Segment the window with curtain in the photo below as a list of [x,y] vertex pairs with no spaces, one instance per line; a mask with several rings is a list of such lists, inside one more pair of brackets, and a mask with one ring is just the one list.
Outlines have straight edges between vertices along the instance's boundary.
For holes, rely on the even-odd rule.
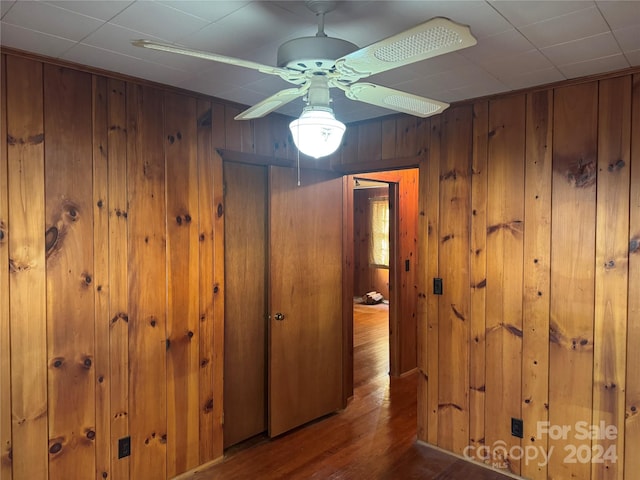
[[376,197],[370,199],[370,212],[371,216],[370,220],[371,230],[370,236],[369,263],[373,266],[385,268],[389,268],[389,206],[388,197]]

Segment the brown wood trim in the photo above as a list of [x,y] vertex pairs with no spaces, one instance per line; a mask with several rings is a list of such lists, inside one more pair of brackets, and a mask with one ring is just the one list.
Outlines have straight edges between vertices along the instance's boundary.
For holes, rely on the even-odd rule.
[[[269,166],[269,165],[293,168],[296,168],[297,160],[279,157],[275,157],[248,152],[243,152],[220,148],[216,150],[220,156],[226,161],[256,165]],[[305,169],[325,171],[336,171],[328,165],[327,159],[315,160],[301,156],[300,161],[300,168]],[[340,175],[343,172],[335,172]]]
[[332,166],[332,170],[344,174],[360,174],[365,173],[369,174],[381,171],[386,171],[398,169],[417,168],[425,156],[422,154],[411,157],[401,157],[392,159],[373,162],[358,162],[342,164],[336,164]]
[[292,160],[284,158],[267,156],[258,154],[218,148],[217,151],[224,161],[228,161],[247,164],[264,166],[265,165],[274,165],[286,167],[294,167],[296,163]]

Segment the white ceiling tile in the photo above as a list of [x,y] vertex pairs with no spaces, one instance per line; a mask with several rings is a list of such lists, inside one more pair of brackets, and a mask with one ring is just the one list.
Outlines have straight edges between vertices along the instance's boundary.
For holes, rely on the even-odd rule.
[[624,52],[640,49],[640,23],[623,29],[613,31],[613,33],[620,46]]
[[640,49],[634,51],[628,52],[625,53],[625,56],[628,60],[631,66],[640,66]]
[[521,89],[565,80],[566,78],[557,68],[553,67],[543,70],[531,71],[524,73],[518,73],[512,76],[502,78],[503,83],[513,89]]
[[193,76],[183,80],[178,85],[179,87],[196,92],[219,97],[221,92],[230,90],[235,87],[233,83],[225,83],[215,77],[215,76],[203,74],[198,74],[200,75]]
[[132,4],[134,0],[111,0],[107,1],[85,0],[59,0],[55,1],[47,1],[46,3],[77,13],[87,16],[105,21],[109,20]]
[[176,86],[190,76],[190,73],[167,67],[167,66],[151,62],[141,61],[140,60],[131,58],[132,59],[127,59],[126,70],[129,75],[168,85]]
[[559,0],[526,0],[524,1],[502,0],[490,1],[490,5],[500,12],[512,25],[519,27],[528,25],[572,12],[591,7],[594,5],[593,1]]
[[615,39],[611,33],[607,32],[602,34],[556,45],[542,49],[543,54],[552,61],[555,65],[561,65],[580,62],[598,58],[605,57],[621,53],[618,45]]
[[178,11],[163,4],[151,1],[141,1],[139,0],[111,20],[110,23],[118,25],[153,36],[165,39],[170,42],[174,42],[199,30],[208,24],[209,22],[200,18]]
[[590,8],[584,9],[519,28],[520,30],[537,48],[542,48],[578,39],[592,36],[609,31],[609,28],[596,6]]
[[85,38],[82,43],[105,50],[116,52],[120,54],[127,55],[143,59],[150,59],[159,52],[153,50],[132,46],[131,41],[137,39],[146,38],[158,41],[164,40],[147,34],[128,29],[124,27],[110,23],[106,23]]
[[539,50],[532,50],[513,56],[497,58],[492,62],[483,63],[481,66],[495,77],[500,79],[511,78],[515,76],[530,72],[545,70],[553,67],[552,63]]
[[406,69],[416,75],[431,75],[464,67],[468,64],[468,60],[459,53],[461,52],[454,52],[435,57],[416,63],[407,66]]
[[640,2],[637,0],[625,1],[617,0],[615,1],[607,0],[605,1],[597,1],[597,5],[610,27],[615,30],[627,27],[639,23],[640,19]]
[[459,51],[460,55],[477,63],[482,64],[496,60],[503,56],[511,56],[532,50],[534,47],[521,33],[514,29],[512,29],[496,35],[479,39],[476,45]]
[[228,1],[218,0],[214,1],[196,0],[158,0],[158,2],[175,9],[211,22],[217,21],[248,4],[250,1]]
[[46,3],[33,1],[19,1],[12,7],[4,17],[2,21],[12,24],[51,35],[72,40],[78,41],[101,26],[103,22],[93,18],[78,14],[69,11]]
[[126,73],[125,66],[131,57],[107,50],[102,49],[83,44],[76,44],[73,48],[69,49],[61,58],[73,62],[120,73]]
[[617,54],[612,56],[595,59],[583,62],[579,62],[565,65],[561,65],[557,68],[568,78],[576,78],[582,76],[590,75],[609,71],[613,71],[629,67],[630,66],[625,57],[621,54]]
[[73,41],[24,28],[2,22],[0,25],[0,44],[3,46],[11,47],[55,58],[61,55],[75,44]]
[[16,0],[0,0],[0,18],[4,17],[4,16],[9,10],[12,7]]

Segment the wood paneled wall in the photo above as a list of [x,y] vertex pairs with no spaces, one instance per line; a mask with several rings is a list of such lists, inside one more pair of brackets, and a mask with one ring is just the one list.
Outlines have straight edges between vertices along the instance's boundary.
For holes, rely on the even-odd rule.
[[[638,355],[640,260],[639,136],[640,104],[640,74],[618,76],[455,106],[431,121],[429,158],[421,166],[420,256],[424,252],[419,293],[419,439],[530,478],[632,479],[635,474],[640,440]],[[602,424],[617,432],[604,438],[581,435],[580,427]],[[524,439],[511,436],[511,418],[524,419]],[[546,434],[541,422],[567,429],[565,437]],[[444,295],[433,296],[431,282],[437,276],[444,278]],[[537,459],[518,458],[519,448],[538,451]],[[552,453],[548,464],[544,462],[539,449]]]
[[[224,277],[224,220],[222,160],[214,148],[225,148],[293,159],[285,120],[279,118],[246,123],[233,121],[238,108],[211,99],[122,78],[111,78],[20,54],[8,53],[1,56],[0,219],[0,473],[3,479],[45,478],[169,478],[222,457]],[[131,437],[131,456],[118,459],[118,439]]]

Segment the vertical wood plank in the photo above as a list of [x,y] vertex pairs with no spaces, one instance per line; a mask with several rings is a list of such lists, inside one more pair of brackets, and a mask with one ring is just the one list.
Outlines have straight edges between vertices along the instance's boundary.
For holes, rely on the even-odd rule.
[[630,210],[629,265],[629,293],[628,316],[626,398],[625,443],[624,472],[635,472],[640,471],[640,455],[636,455],[640,448],[640,371],[637,367],[640,363],[640,296],[630,294],[637,291],[640,284],[640,129],[636,127],[640,124],[640,74],[633,75],[632,106],[631,157],[630,161],[631,175]]
[[[523,301],[522,417],[524,426],[523,448],[548,450],[547,437],[538,438],[537,423],[548,421],[549,324],[550,280],[551,208],[552,146],[553,126],[552,122],[553,102],[552,91],[546,90],[527,94],[525,193],[524,270]],[[521,474],[528,478],[543,480],[547,479],[547,465],[539,460],[523,461]]]
[[418,123],[423,121],[422,120],[410,115],[400,115],[396,121],[396,141],[395,154],[396,158],[413,157],[417,155],[418,145],[416,132],[418,131]]
[[[574,431],[576,422],[590,422],[592,414],[593,346],[595,237],[597,146],[597,82],[558,88],[554,92],[552,214],[551,274],[549,372],[549,425],[568,426]],[[568,463],[563,461],[568,453],[567,446],[592,448],[590,440],[578,440],[573,433],[565,439],[553,439],[544,434],[549,440],[549,450],[553,447],[557,454],[551,456],[547,475],[552,478],[590,478],[590,465],[586,463]]]
[[428,387],[427,398],[427,420],[428,428],[426,441],[431,444],[438,445],[438,416],[439,352],[439,296],[433,294],[430,283],[433,278],[439,277],[439,257],[440,221],[439,217],[440,209],[440,164],[442,139],[441,134],[441,115],[431,119],[430,142],[430,153],[428,163],[428,183],[424,187],[424,195],[428,197],[427,212],[427,244],[428,257],[426,263],[428,283],[427,302],[427,356],[426,360],[427,366]]
[[199,323],[199,263],[198,226],[196,222],[199,217],[198,194],[196,98],[166,92],[164,97],[165,107],[164,137],[165,141],[167,229],[167,336],[168,340],[167,359],[167,476],[172,477],[195,468],[199,463]]
[[49,473],[54,478],[69,476],[90,478],[95,475],[95,369],[94,365],[95,325],[92,319],[95,313],[94,297],[93,250],[93,219],[92,165],[91,75],[77,71],[45,64],[44,69],[44,121],[46,138],[45,161],[47,288],[48,381],[49,413]]
[[381,124],[378,120],[359,124],[358,133],[358,157],[357,161],[362,162],[372,162],[381,160],[382,148]]
[[109,222],[108,240],[109,246],[108,280],[109,300],[109,379],[110,383],[109,392],[111,427],[110,446],[111,456],[110,463],[112,478],[129,478],[130,466],[130,457],[118,458],[118,439],[129,436],[129,334],[128,239],[127,146],[126,85],[123,81],[108,79],[107,83],[108,165],[108,198],[107,202]]
[[[417,297],[417,366],[418,370],[417,391],[417,440],[427,442],[428,432],[428,414],[427,410],[428,400],[428,387],[429,383],[427,355],[429,338],[427,324],[428,317],[427,300],[429,293],[429,280],[427,266],[428,252],[428,219],[427,214],[429,203],[429,199],[426,187],[429,183],[429,175],[428,162],[431,160],[427,151],[419,166],[418,226],[417,235],[420,240],[418,244],[418,259],[419,257],[417,280],[418,288]],[[429,129],[425,128],[422,133],[426,139],[429,139]]]
[[223,104],[214,102],[212,105],[212,139],[213,147],[218,148],[227,148],[226,143],[226,135],[225,112],[225,105]]
[[486,299],[486,230],[487,188],[488,122],[488,101],[474,103],[473,130],[473,154],[471,172],[471,211],[470,280],[471,296],[470,300],[469,381],[469,445],[478,448],[484,445],[485,440],[485,365],[486,343],[485,335],[486,323],[485,313]]
[[418,238],[417,226],[418,218],[418,169],[406,169],[401,172],[401,180],[398,185],[399,193],[399,234],[400,250],[403,254],[397,267],[400,271],[399,318],[399,372],[403,374],[415,369],[417,365],[417,300],[416,296],[417,280],[418,254],[417,250]]
[[221,157],[217,152],[213,152],[212,160],[213,174],[213,202],[215,214],[213,226],[214,238],[214,282],[213,291],[214,295],[213,304],[213,337],[212,341],[213,349],[213,395],[214,438],[213,451],[215,459],[222,457],[223,453],[224,389],[224,339],[225,291],[225,269],[224,256],[225,246],[224,227],[225,217],[223,171],[223,162]]
[[631,133],[631,76],[625,76],[599,81],[598,158],[596,226],[595,313],[594,332],[593,425],[611,425],[617,428],[616,438],[594,439],[592,448],[596,451],[613,452],[618,456],[615,461],[608,455],[603,456],[603,462],[593,462],[591,479],[622,479],[624,475],[624,447],[627,315],[629,240],[629,173]]
[[213,316],[214,260],[214,237],[213,224],[214,220],[212,150],[212,104],[209,100],[197,99],[197,145],[199,212],[199,319],[200,362],[199,371],[199,425],[200,465],[214,460],[214,428],[213,407],[214,397],[213,356],[214,320]]
[[354,280],[354,211],[354,176],[348,175],[343,177],[343,285],[342,309],[343,315],[343,349],[342,353],[343,359],[343,408],[347,407],[347,400],[354,396],[354,364],[353,337],[354,321],[353,316]]
[[439,333],[438,446],[461,455],[469,440],[469,372],[470,302],[469,229],[471,186],[470,174],[472,154],[472,108],[468,106],[448,110],[443,117],[442,139],[446,147],[441,150],[440,165],[440,209],[439,254],[440,272],[444,285],[443,294],[440,300]]
[[267,297],[266,271],[267,257],[266,229],[267,225],[267,171],[263,166],[226,162],[224,166],[225,210],[225,265],[232,274],[225,278],[226,298],[224,342],[225,346],[224,394],[225,412],[224,444],[225,448],[266,431],[266,405],[267,385],[266,381]]
[[[384,160],[392,159],[396,157],[396,118],[381,120],[381,134],[382,138],[381,155],[381,159]],[[421,137],[428,137],[428,127],[425,131],[424,127],[421,132]]]
[[416,365],[418,370],[417,393],[418,397],[417,422],[417,437],[419,441],[427,442],[428,418],[426,406],[428,399],[428,371],[427,356],[428,340],[427,317],[427,299],[429,292],[429,280],[427,268],[428,250],[428,222],[427,213],[430,202],[425,187],[429,183],[428,166],[431,148],[430,141],[430,120],[421,123],[421,128],[417,132],[421,146],[422,156],[418,169],[418,216],[416,233],[418,240],[417,250],[418,260],[416,267],[417,297],[416,303],[417,339],[416,345],[417,351]]
[[8,239],[8,182],[7,131],[6,63],[6,56],[1,54],[0,59],[0,478],[12,480],[11,441],[11,361],[10,338],[9,293],[9,262]]
[[150,87],[127,84],[127,145],[129,243],[128,242],[129,308],[130,333],[129,338],[129,421],[131,441],[130,478],[166,478],[167,440],[166,432],[167,398],[166,351],[167,347],[166,328],[165,176],[163,143],[163,93]]
[[6,56],[8,189],[10,230],[8,237],[9,259],[10,324],[12,429],[12,457],[14,478],[48,479],[47,362],[45,248],[45,203],[43,99],[43,76],[41,63],[19,57]]
[[525,126],[525,97],[521,95],[491,101],[489,107],[487,231],[486,340],[486,418],[492,420],[485,423],[486,443],[495,452],[494,466],[520,474],[520,459],[510,457],[508,453],[495,450],[496,442],[504,442],[507,449],[520,446],[520,440],[511,435],[511,418],[521,418],[521,385],[523,250]]
[[110,356],[109,333],[110,329],[108,276],[109,270],[109,222],[108,199],[108,109],[107,78],[100,76],[92,75],[93,189],[93,214],[94,218],[93,233],[95,305],[94,324],[95,336],[94,340],[96,383],[96,402],[95,406],[96,416],[95,428],[96,458],[96,479],[108,477],[111,471],[110,464],[111,413],[110,406]]

